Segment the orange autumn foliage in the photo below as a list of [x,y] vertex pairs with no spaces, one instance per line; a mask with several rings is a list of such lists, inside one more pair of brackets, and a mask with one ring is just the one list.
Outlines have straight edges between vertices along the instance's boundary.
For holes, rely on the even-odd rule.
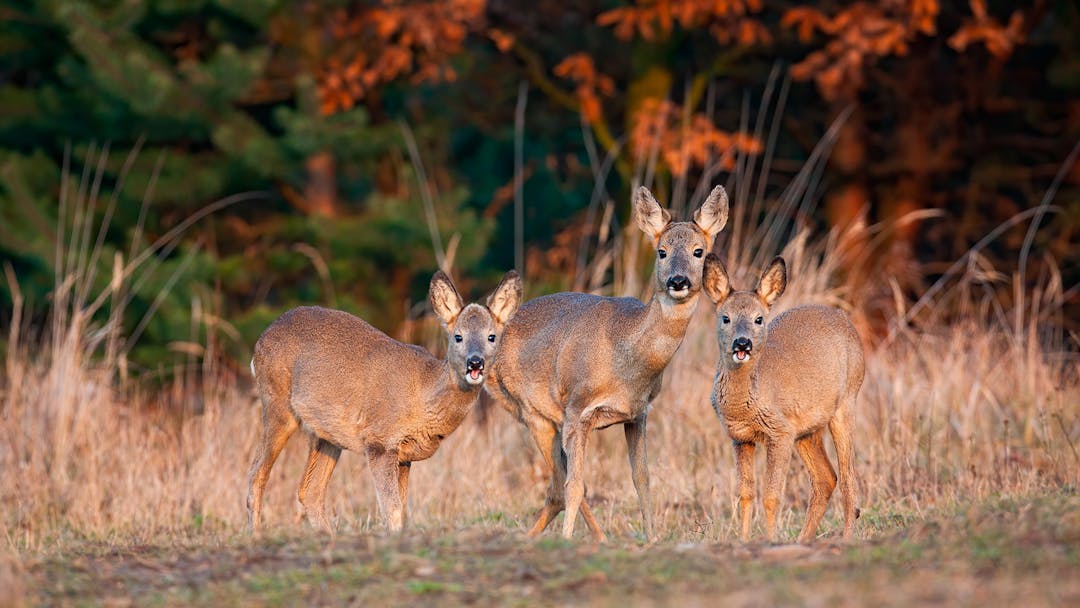
[[728,170],[735,167],[736,153],[757,154],[762,150],[762,143],[747,133],[730,133],[719,130],[708,117],[701,113],[696,113],[684,119],[684,108],[670,101],[648,98],[643,101],[634,118],[630,136],[631,153],[640,162],[645,162],[654,155],[675,175],[684,175],[692,169],[716,165]]
[[967,20],[948,41],[950,46],[959,52],[963,52],[969,44],[982,42],[989,53],[999,58],[1005,58],[1011,53],[1015,45],[1022,42],[1024,36],[1022,32],[1023,20],[1020,11],[1014,11],[1010,18],[1008,26],[1001,26],[999,22],[988,15],[985,0],[970,0],[969,5],[973,14],[973,18]]
[[[821,93],[828,99],[853,96],[863,85],[867,68],[879,58],[893,55],[904,56],[919,35],[935,35],[940,7],[939,0],[890,0],[882,2],[855,2],[830,16],[810,6],[797,6],[786,11],[781,21],[782,27],[793,28],[802,42],[809,43],[817,31],[830,38],[822,49],[811,53],[802,61],[792,67],[792,75],[797,79],[814,79]],[[990,53],[999,58],[1008,56],[1016,44],[1022,41],[1022,17],[1018,11],[1013,13],[1008,26],[1003,26],[987,14],[985,0],[970,0],[969,4],[973,15],[948,40],[950,47],[961,53],[971,44],[982,43]]]
[[617,37],[626,40],[638,35],[649,41],[668,36],[676,23],[684,29],[707,28],[717,41],[725,45],[734,43],[744,46],[770,42],[772,38],[765,26],[750,15],[762,12],[764,5],[764,0],[636,0],[634,6],[615,8],[600,14],[596,20],[599,25],[612,26]]
[[[698,113],[684,117],[684,108],[670,101],[646,97],[632,117],[629,138],[631,156],[640,162],[647,162],[655,154],[661,164],[676,175],[684,175],[692,169],[715,165],[728,169],[734,168],[736,152],[757,153],[761,150],[761,143],[746,133],[730,133],[719,130],[706,115]],[[614,81],[597,70],[592,57],[584,53],[577,53],[564,59],[553,70],[556,76],[576,82],[575,95],[582,114],[590,124],[602,120],[601,98],[614,96],[616,90]]]
[[891,55],[906,55],[911,42],[919,35],[933,35],[936,30],[936,21],[940,8],[937,0],[894,0],[885,2],[857,2],[830,16],[808,6],[793,7],[786,12],[781,21],[782,27],[795,28],[801,41],[809,42],[817,30],[831,38],[824,48],[814,52],[792,67],[792,75],[797,79],[814,79],[819,89],[826,98],[851,97],[863,84],[865,68],[879,58]]
[[574,81],[576,85],[575,94],[580,105],[580,111],[589,123],[599,120],[601,114],[600,103],[600,97],[611,97],[615,92],[615,86],[613,80],[598,71],[592,58],[585,53],[577,53],[567,57],[554,68],[553,72],[559,77]]
[[505,53],[510,51],[516,41],[516,37],[513,34],[499,28],[492,28],[487,31],[488,37],[493,41],[499,51]]
[[317,75],[321,110],[325,115],[347,109],[381,85],[406,77],[413,82],[444,80],[453,80],[456,75],[448,63],[449,58],[462,51],[466,36],[481,25],[484,16],[485,0],[457,0],[410,2],[399,0],[381,0],[373,6],[364,5],[333,11],[327,20],[327,29],[333,46]]

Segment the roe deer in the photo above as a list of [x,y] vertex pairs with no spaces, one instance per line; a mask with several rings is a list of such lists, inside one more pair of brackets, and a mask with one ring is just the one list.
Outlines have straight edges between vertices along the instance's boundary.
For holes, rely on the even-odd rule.
[[797,449],[810,472],[812,487],[806,522],[797,540],[804,544],[812,542],[838,480],[822,442],[826,425],[831,432],[838,456],[839,483],[844,503],[844,538],[851,538],[857,516],[852,427],[853,408],[864,376],[864,354],[858,334],[845,313],[836,308],[814,305],[793,307],[765,325],[764,320],[773,303],[784,292],[787,280],[785,260],[777,256],[762,275],[754,291],[733,291],[727,274],[719,259],[711,255],[705,260],[704,289],[717,306],[717,335],[721,351],[711,401],[733,442],[736,460],[742,541],[748,540],[754,492],[753,456],[756,442],[764,442],[767,452],[766,477],[763,502],[768,541],[776,542],[776,516],[793,447]]
[[449,277],[440,271],[431,279],[429,299],[449,338],[446,359],[440,361],[423,348],[398,342],[350,313],[316,307],[301,307],[286,312],[265,330],[255,346],[252,368],[262,405],[262,433],[250,471],[247,505],[252,533],[259,531],[262,494],[273,463],[292,434],[301,427],[308,436],[311,450],[298,491],[297,522],[306,516],[329,532],[331,527],[323,511],[325,491],[342,449],[364,452],[369,464],[380,513],[391,530],[398,531],[406,524],[407,488],[411,463],[431,457],[443,439],[457,428],[477,400],[485,377],[485,364],[495,353],[501,331],[521,300],[521,282],[516,272],[510,270],[485,303],[465,305]]
[[646,188],[638,189],[633,209],[638,225],[652,240],[657,252],[655,293],[648,305],[629,297],[604,297],[580,293],[560,293],[540,297],[524,303],[506,327],[487,390],[527,426],[552,474],[544,506],[528,536],[539,535],[557,514],[566,509],[562,536],[571,538],[578,510],[597,541],[605,538],[584,499],[584,457],[588,435],[593,430],[623,423],[634,484],[639,498],[646,537],[652,538],[652,513],[646,455],[646,418],[650,403],[660,390],[663,372],[682,341],[700,293],[704,256],[727,221],[728,203],[724,188],[717,186],[694,216],[694,222],[674,222]]

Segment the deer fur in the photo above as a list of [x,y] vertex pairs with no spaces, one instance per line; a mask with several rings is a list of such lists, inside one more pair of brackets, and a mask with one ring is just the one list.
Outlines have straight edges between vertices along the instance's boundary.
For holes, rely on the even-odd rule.
[[753,455],[756,443],[764,443],[767,451],[763,503],[768,541],[777,540],[776,517],[793,448],[797,450],[809,470],[812,486],[806,522],[797,540],[808,543],[812,542],[838,480],[822,441],[826,427],[831,433],[837,453],[839,483],[844,505],[844,539],[852,537],[857,516],[853,442],[853,408],[864,377],[864,356],[860,338],[846,314],[837,308],[815,305],[793,307],[765,325],[764,319],[788,283],[784,259],[775,257],[752,291],[734,291],[722,263],[713,255],[705,260],[704,289],[717,306],[717,336],[721,351],[711,401],[735,446],[742,541],[749,540],[754,491]]
[[331,527],[324,512],[325,491],[342,449],[363,453],[368,460],[381,516],[392,531],[401,530],[406,523],[408,479],[411,463],[431,457],[443,439],[458,427],[478,399],[485,376],[485,362],[493,358],[501,332],[521,300],[521,283],[516,271],[508,272],[484,304],[465,305],[449,277],[440,271],[431,279],[429,299],[448,336],[446,359],[440,360],[421,347],[398,342],[357,317],[342,311],[303,306],[286,312],[265,330],[255,346],[252,368],[262,405],[262,431],[250,471],[247,505],[252,533],[259,532],[262,494],[272,466],[288,439],[300,428],[309,438],[309,457],[298,491],[297,522],[305,516],[329,532]]
[[578,510],[597,541],[605,539],[584,498],[584,455],[590,431],[623,423],[634,484],[639,498],[646,536],[652,538],[653,530],[646,452],[646,419],[650,404],[661,388],[662,373],[680,345],[700,294],[704,256],[727,221],[728,203],[723,187],[716,187],[690,222],[674,222],[645,187],[637,190],[633,211],[640,228],[650,237],[658,253],[655,268],[654,294],[648,305],[635,298],[604,297],[580,293],[557,293],[525,302],[507,325],[487,389],[498,401],[527,426],[552,474],[544,506],[528,535],[539,535],[560,511],[566,510],[562,536],[571,538]]

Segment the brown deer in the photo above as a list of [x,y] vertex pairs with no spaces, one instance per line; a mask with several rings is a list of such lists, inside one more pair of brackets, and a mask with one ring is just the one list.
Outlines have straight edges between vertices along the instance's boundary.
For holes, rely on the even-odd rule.
[[250,471],[247,504],[252,532],[259,532],[262,494],[273,463],[290,437],[301,427],[308,436],[310,447],[307,464],[298,491],[297,522],[305,516],[329,532],[331,528],[324,511],[325,491],[342,449],[362,452],[368,459],[381,516],[392,531],[401,530],[406,522],[408,478],[412,462],[431,458],[442,440],[459,426],[478,398],[485,379],[486,365],[496,352],[502,330],[521,300],[521,282],[516,272],[510,270],[484,304],[465,305],[449,277],[440,271],[431,279],[429,299],[449,338],[446,359],[441,361],[422,348],[398,342],[350,313],[316,307],[301,307],[286,312],[265,330],[255,346],[252,368],[262,405],[262,432]]
[[840,488],[844,503],[844,538],[851,538],[857,516],[852,430],[855,401],[864,377],[864,354],[859,336],[845,313],[835,308],[816,305],[797,306],[764,324],[770,308],[785,289],[787,281],[785,260],[777,256],[762,274],[754,291],[734,291],[722,263],[712,254],[705,260],[704,289],[717,306],[717,335],[721,351],[711,401],[733,442],[736,460],[742,541],[749,540],[754,491],[753,456],[756,442],[766,444],[766,477],[763,501],[768,541],[777,540],[776,516],[793,448],[797,450],[810,472],[812,486],[806,522],[797,540],[805,544],[812,542],[838,480],[825,449],[823,438],[826,426],[831,433],[837,454]]
[[590,431],[623,423],[633,480],[639,499],[646,537],[653,537],[652,514],[646,453],[646,419],[650,404],[660,390],[663,371],[680,345],[700,294],[704,258],[727,221],[728,201],[723,187],[715,188],[690,222],[674,222],[645,187],[637,190],[633,208],[638,226],[652,239],[656,252],[654,295],[648,304],[629,297],[604,297],[580,293],[557,293],[527,301],[507,324],[487,388],[508,410],[526,424],[552,474],[545,504],[528,535],[539,535],[560,511],[566,510],[562,536],[571,538],[578,510],[597,541],[603,541],[605,537],[584,499],[584,456]]

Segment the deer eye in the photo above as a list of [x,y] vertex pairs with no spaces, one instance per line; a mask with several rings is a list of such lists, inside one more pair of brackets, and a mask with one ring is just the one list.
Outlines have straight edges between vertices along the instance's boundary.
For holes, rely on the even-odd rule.
[[454,336],[455,342],[459,343],[463,341],[463,336],[459,334],[457,334]]
[[698,248],[693,251],[693,253],[694,257],[701,258],[703,255],[703,250],[704,249]]
[[728,315],[723,315],[722,318],[723,323],[726,324],[730,323],[730,319]]
[[760,316],[755,319],[755,324],[760,325],[764,324],[763,323],[763,317]]
[[488,337],[489,342],[490,342],[494,343],[496,340],[496,335],[494,334],[490,334]]
[[659,249],[657,253],[658,257],[662,259],[666,258],[667,254],[666,250],[662,249]]

